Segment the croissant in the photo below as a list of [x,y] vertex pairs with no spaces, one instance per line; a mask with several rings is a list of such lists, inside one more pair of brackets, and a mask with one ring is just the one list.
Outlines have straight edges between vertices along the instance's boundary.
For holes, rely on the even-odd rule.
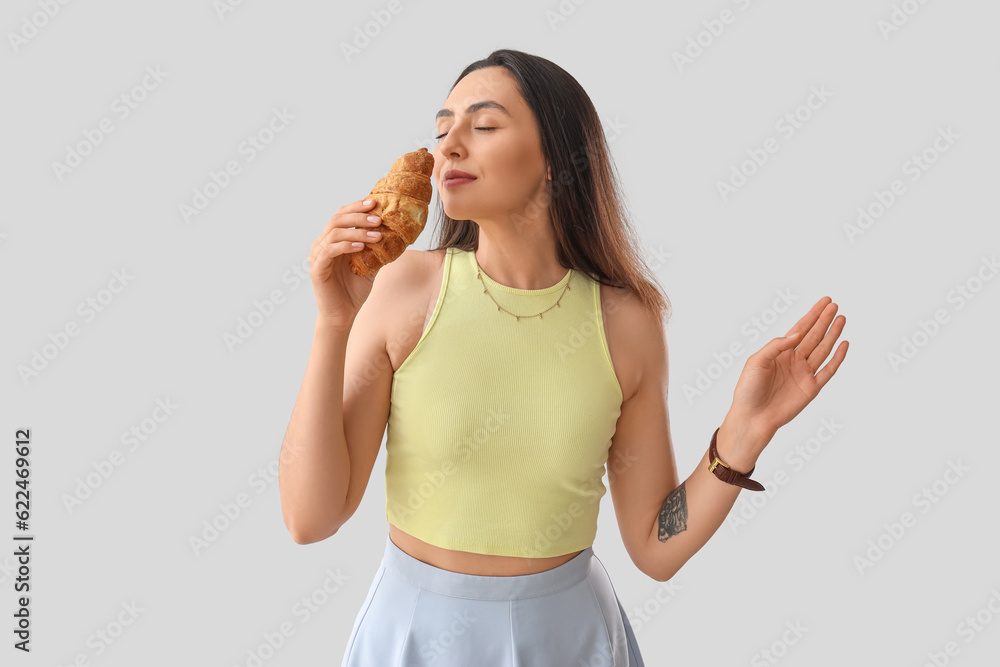
[[366,244],[365,248],[351,255],[350,270],[358,276],[365,276],[402,255],[407,246],[413,243],[424,228],[432,193],[431,176],[435,158],[425,147],[416,151],[407,153],[395,161],[386,177],[380,179],[367,197],[377,202],[369,214],[381,216],[381,223],[376,229],[383,234],[377,243]]

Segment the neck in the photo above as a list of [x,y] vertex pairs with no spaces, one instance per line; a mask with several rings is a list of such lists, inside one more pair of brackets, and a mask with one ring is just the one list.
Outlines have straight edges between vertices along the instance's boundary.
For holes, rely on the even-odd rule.
[[476,259],[481,269],[493,280],[503,285],[518,289],[544,289],[557,283],[566,275],[568,268],[562,266],[558,260],[555,240],[549,224],[546,233],[539,232],[539,225],[519,231],[509,228],[498,230],[480,226]]

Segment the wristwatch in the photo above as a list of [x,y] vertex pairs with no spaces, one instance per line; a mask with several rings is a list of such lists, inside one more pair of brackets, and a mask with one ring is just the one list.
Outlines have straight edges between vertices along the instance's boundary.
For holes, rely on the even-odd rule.
[[712,437],[709,452],[709,456],[711,460],[709,467],[709,471],[715,474],[721,481],[751,490],[758,491],[764,490],[764,485],[748,477],[754,472],[755,466],[747,473],[743,474],[731,469],[729,465],[722,461],[719,457],[716,444],[717,436],[719,428],[717,428]]

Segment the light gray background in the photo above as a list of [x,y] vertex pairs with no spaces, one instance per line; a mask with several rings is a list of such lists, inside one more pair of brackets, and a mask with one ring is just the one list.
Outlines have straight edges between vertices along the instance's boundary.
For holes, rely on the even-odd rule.
[[[784,665],[921,665],[955,641],[948,664],[985,665],[1000,652],[1000,563],[995,514],[997,323],[1000,283],[982,261],[997,258],[998,51],[996,2],[839,2],[533,3],[401,2],[399,12],[349,61],[341,51],[389,2],[321,4],[248,1],[221,15],[212,2],[71,2],[47,19],[38,1],[16,0],[4,5],[0,270],[4,312],[2,404],[5,540],[0,577],[6,631],[14,608],[13,509],[14,429],[32,431],[33,654],[3,648],[4,664],[67,665],[83,654],[96,665],[243,665],[284,622],[295,631],[264,665],[338,665],[386,538],[383,450],[360,509],[335,537],[311,546],[296,545],[283,527],[276,479],[257,472],[274,464],[307,361],[316,310],[310,283],[290,278],[337,207],[363,197],[399,154],[433,144],[433,117],[462,68],[496,48],[516,48],[549,58],[571,72],[589,92],[603,120],[645,250],[675,307],[669,327],[672,431],[682,480],[691,473],[726,411],[746,356],[788,329],[817,299],[829,294],[846,317],[850,352],[838,375],[799,417],[779,431],[757,464],[769,494],[741,493],[731,516],[751,516],[744,525],[728,524],[664,587],[637,571],[623,548],[609,494],[603,498],[595,550],[607,567],[649,665],[764,665],[766,648]],[[725,202],[715,186],[771,136],[781,148]],[[231,159],[243,169],[204,211],[185,222],[179,211]],[[907,190],[852,244],[845,229],[896,178]],[[106,117],[115,129],[62,181],[52,168]],[[284,299],[245,342],[231,350],[224,339],[276,289]],[[276,107],[295,117],[252,162],[238,147],[267,125]],[[115,100],[141,83],[147,66],[167,74],[126,119],[113,112]],[[209,546],[196,553],[189,542],[243,493],[250,501]],[[85,501],[69,509],[65,499],[117,449],[124,459]],[[23,380],[19,370],[74,321],[81,328],[37,375]],[[806,103],[813,86],[832,94],[790,138],[774,124]],[[904,168],[948,127],[957,138],[915,182]],[[736,341],[745,349],[699,398],[684,393]],[[101,654],[91,637],[134,602],[142,611]],[[755,340],[742,327],[765,316],[780,290],[795,299]],[[921,343],[917,355],[896,369],[889,360],[906,338]],[[702,33],[703,53],[682,69],[673,58]],[[879,26],[895,9],[917,11],[887,37]],[[917,332],[940,308],[948,318],[926,342]],[[889,549],[867,569],[855,562],[880,540]],[[706,25],[725,9],[734,20],[709,41]],[[887,529],[906,512],[916,520],[897,540]],[[178,406],[162,424],[152,420],[157,400]],[[115,270],[133,276],[124,291],[108,292]],[[77,305],[110,296],[92,321]],[[26,43],[13,43],[28,21],[44,25]],[[811,440],[821,448],[802,465],[794,452]],[[977,292],[959,308],[953,291],[960,283]],[[337,571],[346,580],[326,597],[323,582]],[[307,618],[296,605],[311,595],[321,602]],[[968,469],[951,484],[945,472],[957,462]],[[134,449],[122,434],[147,428]],[[914,499],[937,482],[936,502]],[[426,250],[434,230],[429,227],[414,246]],[[825,419],[839,424],[832,438],[822,428]],[[962,624],[979,613],[980,631]]]

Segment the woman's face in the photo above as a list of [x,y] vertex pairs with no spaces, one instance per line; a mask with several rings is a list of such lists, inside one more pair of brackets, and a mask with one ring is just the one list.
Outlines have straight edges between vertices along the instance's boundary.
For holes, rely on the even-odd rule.
[[[520,95],[514,78],[503,67],[488,67],[471,72],[454,87],[436,119],[437,135],[441,135],[433,152],[434,158],[433,176],[446,214],[453,219],[509,223],[514,215],[525,216],[525,211],[531,203],[544,210],[542,194],[546,191],[547,169],[541,147],[538,125],[532,112]],[[450,169],[463,171],[477,178],[463,185],[445,185],[445,176]]]

